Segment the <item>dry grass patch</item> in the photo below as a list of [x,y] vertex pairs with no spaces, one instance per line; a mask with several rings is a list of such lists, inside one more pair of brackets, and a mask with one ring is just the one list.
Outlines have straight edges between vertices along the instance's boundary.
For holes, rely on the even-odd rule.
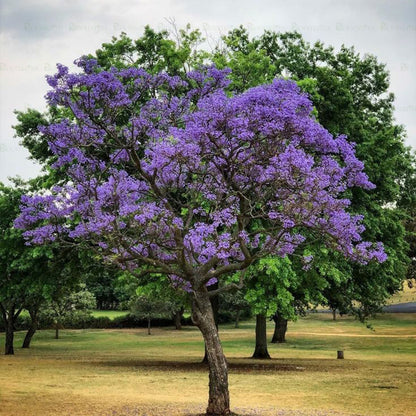
[[390,298],[388,303],[391,304],[403,303],[412,302],[416,302],[416,285],[411,288],[408,286],[406,282],[405,282],[403,286],[403,289],[395,294]]
[[[306,416],[317,415],[413,416],[416,373],[415,357],[416,315],[399,314],[380,318],[374,324],[375,332],[348,318],[333,323],[328,314],[316,314],[289,325],[288,342],[283,345],[270,345],[269,350],[274,359],[263,361],[249,359],[253,349],[254,322],[247,322],[237,331],[230,326],[221,327],[220,333],[230,366],[230,384],[232,409],[240,415],[287,415]],[[129,330],[94,330],[62,331],[62,339],[54,340],[52,331],[42,331],[36,335],[31,350],[16,349],[16,356],[0,356],[0,416],[29,416],[75,415],[80,416],[197,415],[203,411],[207,400],[207,368],[200,363],[203,353],[203,340],[195,328],[187,328],[183,331],[168,329],[155,329],[153,336],[146,336],[145,329]],[[346,360],[336,360],[336,349],[345,349]],[[23,334],[19,333],[15,344],[20,345]],[[0,334],[0,343],[5,341]]]

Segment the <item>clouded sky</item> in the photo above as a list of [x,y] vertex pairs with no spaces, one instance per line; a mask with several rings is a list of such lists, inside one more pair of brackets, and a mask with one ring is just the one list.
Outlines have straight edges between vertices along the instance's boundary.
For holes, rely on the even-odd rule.
[[123,31],[133,38],[139,38],[146,23],[156,29],[170,28],[168,20],[175,20],[177,26],[182,27],[188,23],[203,30],[212,40],[217,38],[232,28],[242,24],[247,27],[252,35],[259,35],[266,29],[277,31],[298,30],[310,43],[319,40],[338,48],[343,44],[355,47],[358,52],[375,54],[381,62],[386,63],[391,75],[391,90],[395,95],[396,121],[406,127],[408,136],[406,143],[416,149],[416,0],[347,0],[343,2],[336,0],[202,0],[0,0],[0,181],[5,181],[8,176],[19,175],[26,179],[37,175],[40,169],[27,159],[27,153],[18,143],[11,126],[16,123],[13,109],[24,110],[28,108],[44,109],[44,95],[48,88],[44,76],[55,72],[56,62],[70,65],[78,56],[95,51],[104,42]]

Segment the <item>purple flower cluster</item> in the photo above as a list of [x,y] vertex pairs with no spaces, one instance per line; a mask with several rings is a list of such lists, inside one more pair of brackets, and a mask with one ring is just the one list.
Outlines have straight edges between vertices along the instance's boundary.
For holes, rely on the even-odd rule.
[[139,68],[101,70],[95,62],[82,59],[77,62],[83,72],[71,75],[67,68],[59,65],[57,75],[47,78],[52,90],[47,94],[48,104],[65,107],[73,116],[40,130],[49,137],[50,148],[57,157],[55,167],[67,170],[68,182],[65,187],[56,187],[50,195],[25,196],[22,201],[22,212],[15,225],[26,230],[25,236],[35,244],[58,238],[87,239],[94,241],[107,257],[132,269],[143,266],[175,277],[176,281],[208,282],[224,273],[244,268],[263,256],[292,254],[311,234],[318,235],[330,246],[353,260],[365,263],[371,260],[384,261],[386,257],[381,245],[361,241],[362,218],[347,213],[349,203],[341,194],[350,187],[374,188],[363,171],[363,164],[355,156],[354,147],[344,136],[334,137],[312,118],[312,104],[293,81],[278,80],[231,97],[225,93],[228,72],[211,67],[190,74],[184,79],[163,74],[152,75]]

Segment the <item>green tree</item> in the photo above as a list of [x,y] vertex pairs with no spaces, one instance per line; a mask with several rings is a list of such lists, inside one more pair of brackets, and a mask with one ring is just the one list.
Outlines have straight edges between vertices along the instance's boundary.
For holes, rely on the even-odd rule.
[[113,66],[119,68],[134,66],[140,67],[153,74],[164,71],[173,75],[183,75],[199,66],[208,57],[208,53],[198,47],[204,40],[199,29],[192,30],[189,24],[183,29],[176,30],[174,27],[174,34],[166,30],[156,31],[148,26],[145,27],[143,36],[135,40],[130,39],[124,32],[118,37],[113,37],[110,43],[105,43],[93,54],[88,56],[96,59],[101,67],[108,69]]
[[[410,222],[415,216],[410,204],[405,202],[415,200],[414,193],[415,186],[411,184],[415,165],[411,152],[404,144],[405,129],[394,122],[393,94],[389,92],[389,74],[385,66],[372,55],[361,56],[351,47],[342,46],[338,52],[332,47],[323,45],[320,41],[311,45],[297,32],[280,33],[267,31],[257,38],[250,38],[248,31],[240,26],[223,37],[223,46],[215,51],[213,57],[220,67],[229,66],[236,70],[230,75],[241,90],[276,76],[283,76],[295,79],[312,98],[319,122],[333,134],[345,133],[356,145],[357,153],[365,165],[366,173],[377,188],[370,191],[355,189],[346,196],[352,199],[351,211],[364,215],[366,230],[364,234],[366,239],[375,239],[383,242],[389,255],[388,262],[364,268],[358,265],[350,266],[341,258],[333,254],[322,256],[318,249],[316,253],[321,265],[313,271],[322,270],[327,281],[326,295],[343,293],[343,306],[363,316],[379,309],[390,295],[399,289],[405,277],[409,260],[408,243],[412,241]],[[325,271],[324,260],[331,262],[327,267],[334,269],[334,261],[339,272],[336,279],[329,278],[332,274]],[[403,219],[407,218],[408,237],[402,225]],[[258,75],[257,67],[263,65],[262,77]],[[361,307],[352,307],[358,301]],[[238,70],[245,67],[244,75]],[[252,61],[253,71],[248,70]]]
[[37,312],[33,314],[34,309],[33,304],[39,305],[44,300],[40,292],[43,285],[47,284],[50,277],[45,267],[52,255],[52,250],[50,246],[30,247],[25,244],[21,231],[14,228],[13,223],[19,211],[20,198],[27,189],[21,181],[16,180],[13,187],[8,187],[0,183],[0,309],[5,327],[6,334],[5,345],[5,355],[14,354],[14,327],[17,319],[24,308],[28,307],[35,321],[37,317]]
[[412,168],[411,174],[407,175],[404,179],[403,184],[403,190],[398,204],[400,208],[404,209],[407,215],[404,222],[405,229],[407,230],[407,240],[409,247],[408,255],[410,259],[410,264],[407,273],[407,278],[410,286],[414,285],[416,278],[416,154],[412,153],[409,157]]
[[136,291],[137,295],[130,300],[130,307],[132,314],[141,319],[147,320],[148,326],[148,335],[151,335],[151,320],[157,318],[165,318],[174,316],[180,306],[177,299],[170,290],[166,280],[166,284],[160,284],[160,282],[151,282],[146,285],[138,287]]
[[86,320],[91,314],[91,310],[96,308],[96,300],[92,293],[87,290],[85,284],[79,284],[78,287],[63,286],[55,286],[52,291],[48,294],[49,300],[45,308],[42,309],[41,313],[42,319],[52,321],[55,331],[55,339],[59,339],[59,330],[63,328],[65,321],[69,322],[77,320]]
[[231,291],[227,292],[224,292],[219,295],[219,313],[223,320],[225,316],[226,321],[233,320],[235,328],[239,328],[239,323],[242,315],[247,316],[250,310],[250,306],[248,302],[245,298],[245,287],[240,290]]
[[288,257],[281,258],[275,257],[270,257],[261,260],[256,264],[250,267],[247,272],[248,273],[247,288],[245,298],[251,306],[253,312],[256,316],[256,336],[255,349],[252,358],[265,359],[270,358],[267,346],[267,338],[266,329],[268,316],[278,311],[288,319],[295,319],[294,297],[291,292],[298,284],[297,275],[293,272],[292,263]]

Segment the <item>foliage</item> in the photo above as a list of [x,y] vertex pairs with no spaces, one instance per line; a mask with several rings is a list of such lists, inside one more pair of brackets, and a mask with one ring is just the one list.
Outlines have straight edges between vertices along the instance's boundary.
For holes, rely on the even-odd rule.
[[218,323],[225,323],[234,322],[236,327],[238,327],[240,319],[246,319],[251,316],[250,306],[244,296],[244,288],[240,290],[230,291],[220,293],[219,298]]
[[410,286],[414,285],[416,278],[416,154],[411,154],[409,158],[412,168],[411,174],[406,176],[403,181],[403,186],[404,192],[402,192],[398,205],[406,211],[407,215],[404,222],[407,232],[407,240],[409,247],[408,255],[410,259],[410,264],[407,273],[408,282]]
[[41,275],[40,265],[49,259],[51,253],[49,247],[28,247],[25,243],[21,231],[13,227],[13,222],[19,212],[19,206],[21,195],[28,190],[24,188],[22,183],[17,181],[14,188],[0,184],[0,274],[1,278],[0,289],[0,300],[5,301],[14,299],[21,305],[27,293],[28,287],[33,284],[36,286],[36,281]]
[[140,319],[144,319],[149,320],[160,317],[161,318],[171,316],[174,311],[172,304],[163,299],[157,298],[152,294],[144,294],[136,297],[131,300],[130,304],[131,310],[133,315]]
[[84,284],[81,284],[76,291],[65,286],[56,288],[50,295],[50,300],[41,312],[41,319],[45,321],[51,321],[56,329],[62,328],[66,320],[77,326],[76,321],[81,321],[85,320],[90,316],[92,311],[96,306],[96,299],[86,288]]
[[45,264],[47,265],[52,255],[52,250],[50,246],[30,247],[26,245],[21,232],[13,227],[13,222],[19,211],[19,204],[22,194],[28,190],[20,180],[14,180],[14,187],[8,187],[0,183],[0,310],[7,336],[5,354],[14,354],[13,340],[15,323],[24,307],[29,308],[34,304],[41,304],[44,300],[43,288],[50,280],[49,270],[45,270]]
[[[369,55],[360,56],[354,49],[343,46],[338,52],[320,42],[309,45],[298,32],[281,33],[266,31],[258,38],[250,38],[248,31],[242,26],[223,36],[223,46],[216,49],[214,60],[221,67],[229,66],[236,70],[231,75],[242,89],[265,81],[257,75],[256,68],[261,62],[270,82],[274,75],[266,69],[275,67],[276,73],[295,79],[300,87],[311,96],[319,122],[333,134],[345,133],[350,141],[355,142],[357,154],[364,163],[370,180],[377,186],[369,192],[362,189],[355,189],[345,194],[351,201],[350,211],[363,215],[366,229],[363,234],[367,239],[383,241],[389,256],[389,261],[363,268],[358,265],[351,266],[335,253],[322,253],[319,246],[308,254],[315,256],[314,267],[304,281],[310,280],[318,282],[314,295],[317,302],[343,304],[342,307],[364,316],[377,310],[393,292],[398,290],[406,274],[409,254],[406,241],[412,242],[411,232],[407,234],[400,224],[405,218],[413,218],[409,204],[399,202],[414,198],[416,187],[409,186],[415,167],[414,158],[404,144],[404,128],[395,124],[393,116],[393,95],[389,91],[389,74],[384,64],[378,62],[376,57]],[[319,288],[325,288],[326,302],[319,294]],[[303,271],[301,266],[295,269],[301,280]],[[243,75],[237,71],[239,67],[247,67]],[[299,290],[295,297],[302,301],[303,295]],[[410,232],[409,219],[405,223]],[[253,71],[248,70],[252,61]],[[310,293],[305,297],[311,301]]]
[[[139,69],[100,71],[92,61],[80,60],[78,64],[86,72],[70,75],[65,67],[59,66],[59,72],[48,80],[54,89],[48,93],[49,104],[70,108],[78,123],[68,120],[41,129],[51,139],[50,146],[58,156],[57,167],[65,166],[73,184],[55,188],[53,195],[24,197],[23,212],[16,224],[24,228],[36,223],[39,227],[25,234],[36,243],[56,239],[58,235],[99,240],[101,249],[126,265],[153,264],[157,269],[189,281],[182,261],[203,267],[204,275],[200,283],[229,271],[240,269],[268,253],[283,255],[291,252],[306,239],[297,227],[313,228],[338,240],[333,246],[351,258],[364,260],[384,254],[371,250],[371,244],[359,243],[360,217],[352,217],[344,211],[349,201],[336,197],[351,186],[373,187],[362,171],[364,165],[355,158],[352,146],[341,136],[335,139],[310,118],[311,104],[292,82],[282,81],[252,89],[244,94],[229,98],[220,91],[225,82],[225,73],[212,68],[205,73],[191,73],[187,83],[199,83],[184,96],[174,96],[187,86],[182,80],[166,75],[152,76]],[[180,232],[183,243],[184,259],[175,259],[176,237]],[[153,246],[151,250],[131,239],[133,230]],[[160,98],[149,96],[155,88],[160,89]],[[193,112],[190,106],[196,99],[199,107]],[[218,232],[219,226],[236,232]],[[343,164],[338,164],[332,154],[337,154]],[[148,97],[148,101],[137,107],[143,97]],[[250,229],[256,225],[261,228],[257,232]]]
[[277,309],[288,319],[295,319],[294,310],[294,298],[290,290],[295,290],[299,283],[297,277],[292,268],[292,264],[288,257],[281,258],[277,257],[271,257],[262,259],[248,270],[249,276],[247,284],[248,288],[245,297],[250,304],[254,314],[268,315],[274,313]]
[[166,277],[160,276],[157,281],[154,281],[138,286],[136,290],[136,296],[131,300],[130,305],[132,311],[137,317],[147,319],[157,317],[172,317],[176,311],[182,308],[187,302],[187,295],[181,291],[179,292],[172,287],[169,280]]
[[102,310],[119,309],[123,308],[122,303],[129,299],[131,293],[126,293],[123,287],[118,284],[118,280],[122,278],[123,272],[116,266],[104,262],[101,256],[99,256],[88,246],[82,248],[79,253],[80,260],[82,267],[83,282],[85,282],[87,290],[93,294],[97,303],[97,308]]

